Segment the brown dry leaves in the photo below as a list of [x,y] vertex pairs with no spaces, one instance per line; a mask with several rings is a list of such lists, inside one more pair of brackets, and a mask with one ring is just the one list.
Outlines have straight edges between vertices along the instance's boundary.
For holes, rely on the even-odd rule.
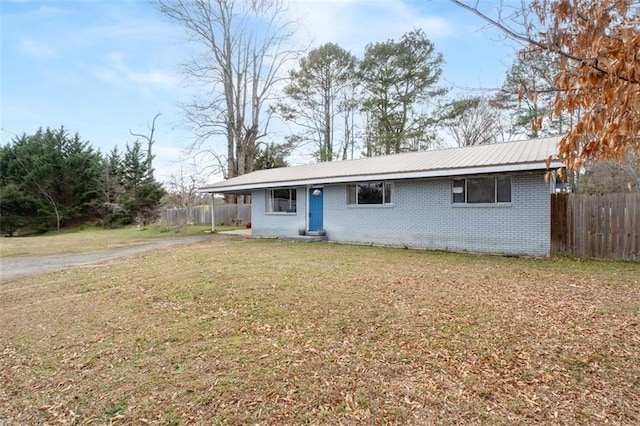
[[217,241],[149,254],[125,262],[69,271],[11,283],[0,287],[0,419],[18,424],[500,424],[529,423],[568,424],[630,424],[640,422],[638,391],[640,384],[640,265],[624,263],[526,260],[325,244],[297,244],[274,241],[224,242]]
[[[579,121],[560,142],[560,156],[570,168],[579,169],[588,159],[615,160],[624,161],[628,152],[640,152],[640,14],[636,9],[638,3],[631,0],[536,0],[531,4],[543,23],[548,23],[549,27],[543,34],[545,48],[554,52],[564,52],[560,65],[560,72],[556,79],[558,92],[555,103],[555,115],[559,116],[564,111],[583,114]],[[569,56],[575,60],[567,60]]]

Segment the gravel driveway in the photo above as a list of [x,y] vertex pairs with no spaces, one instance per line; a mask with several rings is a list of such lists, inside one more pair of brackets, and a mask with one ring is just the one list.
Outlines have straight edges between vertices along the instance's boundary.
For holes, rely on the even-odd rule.
[[0,259],[0,283],[11,281],[24,276],[57,271],[72,267],[94,264],[112,260],[122,257],[129,256],[177,244],[188,244],[203,241],[208,241],[227,237],[216,233],[205,236],[186,237],[176,238],[166,238],[148,242],[132,247],[105,250],[93,252],[64,255],[11,257]]

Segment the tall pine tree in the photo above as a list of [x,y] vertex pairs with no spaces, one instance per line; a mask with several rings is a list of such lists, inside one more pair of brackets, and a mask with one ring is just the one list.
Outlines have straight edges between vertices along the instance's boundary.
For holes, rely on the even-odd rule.
[[161,184],[153,178],[153,171],[149,166],[151,163],[142,149],[140,142],[136,140],[131,147],[127,144],[122,163],[122,186],[124,190],[123,200],[122,204],[126,213],[125,216],[130,222],[135,222],[141,225],[146,225],[157,219],[159,215],[158,209],[162,198],[166,193]]

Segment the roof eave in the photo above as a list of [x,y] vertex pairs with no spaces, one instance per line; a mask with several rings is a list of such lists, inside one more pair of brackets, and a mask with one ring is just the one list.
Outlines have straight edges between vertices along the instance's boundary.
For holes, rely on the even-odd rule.
[[[307,179],[249,183],[236,185],[203,187],[197,190],[201,193],[246,193],[251,190],[281,187],[334,184],[369,181],[386,180],[399,180],[456,176],[492,173],[517,172],[543,170],[547,168],[545,163],[536,162],[534,163],[527,163],[472,167],[468,168],[444,169],[422,171],[390,173],[313,178]],[[554,159],[548,168],[554,169],[564,167],[562,162]]]

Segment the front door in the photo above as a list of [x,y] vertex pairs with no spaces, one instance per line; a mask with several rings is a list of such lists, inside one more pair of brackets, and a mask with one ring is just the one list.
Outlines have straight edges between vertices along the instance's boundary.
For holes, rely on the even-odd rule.
[[323,228],[323,188],[309,188],[309,211],[308,232],[316,232]]

